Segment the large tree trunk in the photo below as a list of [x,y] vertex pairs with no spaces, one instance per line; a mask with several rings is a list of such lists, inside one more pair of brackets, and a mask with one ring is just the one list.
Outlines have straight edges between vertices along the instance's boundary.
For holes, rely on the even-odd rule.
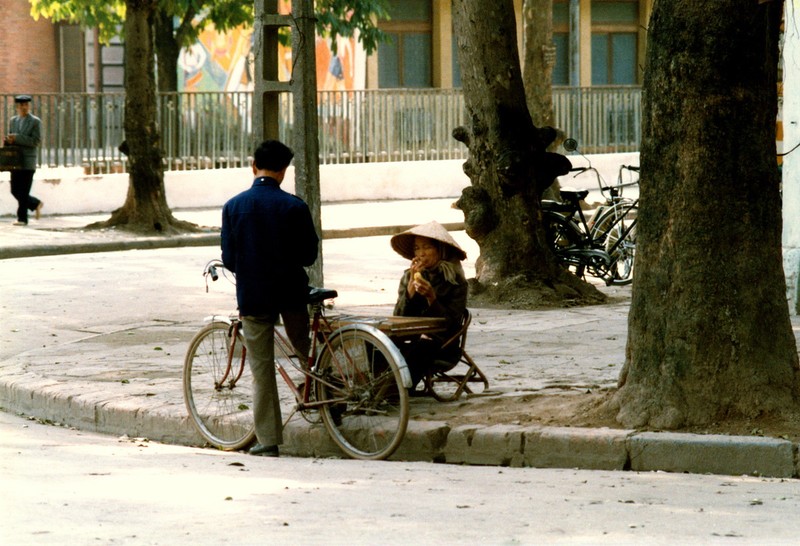
[[534,124],[540,127],[554,126],[554,114],[552,92],[552,74],[555,61],[555,46],[553,42],[552,23],[552,0],[525,0],[523,5],[524,59],[523,79],[527,97],[528,108]]
[[468,145],[470,156],[463,168],[473,184],[464,190],[457,204],[464,212],[467,233],[479,244],[481,253],[476,265],[478,288],[495,292],[496,298],[512,304],[527,287],[541,293],[537,303],[554,303],[563,298],[597,302],[603,298],[596,290],[559,267],[546,245],[541,220],[540,197],[542,191],[551,184],[559,167],[563,167],[564,157],[544,153],[553,138],[551,131],[539,130],[533,124],[527,108],[517,51],[513,0],[501,0],[489,3],[481,0],[453,0],[454,26],[469,125],[455,129],[454,137]]
[[126,200],[122,207],[114,212],[109,220],[93,227],[121,227],[138,232],[167,234],[193,229],[195,225],[177,220],[173,217],[166,200],[164,183],[160,134],[157,125],[156,109],[155,64],[153,44],[153,20],[158,0],[126,0],[125,43],[125,84],[126,90],[124,126],[129,159],[129,185]]
[[181,48],[179,41],[175,34],[175,30],[173,21],[174,16],[164,10],[158,10],[155,20],[155,47],[157,58],[157,64],[158,76],[157,80],[158,90],[162,92],[178,92],[178,60]]
[[629,427],[675,428],[778,411],[797,403],[800,390],[797,353],[787,305],[781,253],[781,206],[775,140],[778,39],[783,2],[743,0],[664,0],[657,2],[650,20],[644,87],[644,113],[636,273],[630,317],[626,360],[615,401],[619,406],[618,421]]
[[[524,60],[523,67],[523,79],[528,108],[534,124],[539,127],[555,126],[552,86],[552,75],[556,57],[556,49],[553,40],[553,0],[524,0],[522,14],[524,38],[523,43]],[[543,194],[544,199],[560,201],[560,185],[557,179]],[[559,128],[557,137],[547,148],[554,153],[563,142],[565,135]]]

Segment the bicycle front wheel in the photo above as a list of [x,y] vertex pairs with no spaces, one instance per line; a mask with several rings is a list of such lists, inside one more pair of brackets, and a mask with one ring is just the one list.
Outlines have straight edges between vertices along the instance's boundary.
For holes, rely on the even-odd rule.
[[636,226],[632,225],[628,222],[622,221],[611,229],[608,233],[605,243],[605,248],[612,260],[611,265],[608,271],[608,275],[605,279],[608,284],[615,285],[626,285],[631,283],[633,279],[636,248]]
[[[183,387],[185,403],[191,419],[198,432],[212,445],[222,450],[237,450],[248,446],[255,437],[252,407],[253,394],[252,377],[249,365],[245,360],[244,342],[240,333],[233,340],[230,323],[213,321],[197,333],[190,343],[184,362],[183,377]],[[229,361],[229,349],[234,342],[233,358]]]
[[611,259],[610,266],[604,280],[611,285],[626,285],[631,283],[633,279],[636,248],[636,220],[638,216],[638,209],[635,205],[627,208],[624,215],[619,217],[608,229],[603,246]]
[[331,335],[318,359],[316,387],[317,400],[322,403],[321,410],[323,421],[335,443],[348,455],[356,459],[377,460],[388,458],[398,448],[406,431],[409,415],[409,404],[406,383],[410,384],[410,380],[404,359],[395,345],[380,331],[369,326],[356,324],[342,328]]

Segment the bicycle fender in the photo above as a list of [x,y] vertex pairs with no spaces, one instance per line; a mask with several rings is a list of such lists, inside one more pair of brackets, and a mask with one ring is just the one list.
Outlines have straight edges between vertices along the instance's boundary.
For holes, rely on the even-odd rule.
[[412,378],[406,362],[401,352],[386,334],[371,325],[359,323],[344,325],[336,330],[330,335],[330,339],[344,332],[352,330],[358,330],[363,331],[373,336],[383,343],[398,366],[401,376],[402,383],[405,388],[411,388],[412,384]]
[[608,253],[602,250],[594,249],[574,249],[566,252],[568,255],[572,255],[580,257],[581,261],[588,261],[588,259],[593,258],[601,260],[605,265],[609,265],[611,263],[611,259]]
[[204,317],[203,322],[206,323],[221,322],[226,324],[230,326],[233,322],[234,317],[229,316],[225,315],[212,315]]

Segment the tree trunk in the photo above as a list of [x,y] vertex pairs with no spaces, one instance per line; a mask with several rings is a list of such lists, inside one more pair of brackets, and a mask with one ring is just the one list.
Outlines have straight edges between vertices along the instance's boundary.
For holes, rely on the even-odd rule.
[[462,192],[457,206],[464,211],[467,234],[479,243],[481,254],[476,264],[478,289],[495,291],[494,297],[512,304],[527,286],[541,293],[540,303],[554,303],[562,298],[598,301],[603,298],[596,290],[559,267],[546,244],[541,219],[540,195],[552,182],[557,171],[564,166],[565,158],[544,152],[554,135],[533,125],[527,106],[517,51],[513,0],[502,0],[489,3],[479,0],[453,0],[454,26],[469,124],[454,131],[454,137],[468,145],[470,156],[463,167],[472,184]]
[[173,20],[174,16],[164,10],[157,10],[155,22],[155,45],[158,75],[157,82],[158,90],[162,92],[178,92],[178,63],[181,47],[175,33]]
[[[553,0],[525,0],[522,13],[524,38],[523,43],[524,60],[523,79],[527,99],[527,103],[534,125],[541,127],[555,127],[552,87],[552,75],[556,57],[556,49],[553,40],[552,20],[553,8]],[[542,194],[545,199],[560,201],[560,185],[557,180]],[[564,131],[558,130],[558,136],[548,147],[548,151],[555,152],[565,139]]]
[[618,420],[627,427],[676,428],[779,411],[797,403],[800,392],[797,352],[787,306],[781,250],[781,206],[775,140],[778,41],[782,1],[722,0],[699,2],[692,0],[664,0],[656,2],[649,26],[647,60],[643,90],[644,121],[641,154],[641,182],[636,266],[626,359],[614,403],[619,404]]
[[158,4],[158,0],[126,0],[125,43],[125,84],[126,90],[124,127],[129,160],[129,185],[126,200],[122,207],[114,212],[109,220],[92,227],[124,227],[129,230],[147,233],[171,234],[179,231],[192,230],[196,227],[192,224],[175,220],[166,202],[162,159],[161,140],[157,125],[156,109],[155,64],[153,44],[153,18]]
[[528,108],[534,124],[541,127],[555,126],[552,93],[552,74],[555,61],[555,48],[552,35],[552,0],[525,0],[523,5],[524,59],[523,81],[527,96]]

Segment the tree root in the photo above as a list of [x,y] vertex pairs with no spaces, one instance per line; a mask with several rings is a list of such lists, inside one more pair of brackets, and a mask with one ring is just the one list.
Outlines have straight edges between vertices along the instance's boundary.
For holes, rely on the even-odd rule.
[[209,232],[211,228],[204,227],[193,223],[177,219],[170,214],[166,218],[150,219],[132,219],[128,214],[120,214],[116,210],[108,220],[97,222],[87,225],[85,229],[94,230],[111,229],[124,231],[139,235],[159,235],[168,236],[184,234]]
[[481,283],[476,279],[470,279],[470,305],[489,308],[516,309],[562,308],[566,307],[601,304],[607,302],[607,297],[595,287],[579,279],[570,273],[564,272],[553,281],[545,281],[527,278],[523,275],[518,275],[490,283]]

